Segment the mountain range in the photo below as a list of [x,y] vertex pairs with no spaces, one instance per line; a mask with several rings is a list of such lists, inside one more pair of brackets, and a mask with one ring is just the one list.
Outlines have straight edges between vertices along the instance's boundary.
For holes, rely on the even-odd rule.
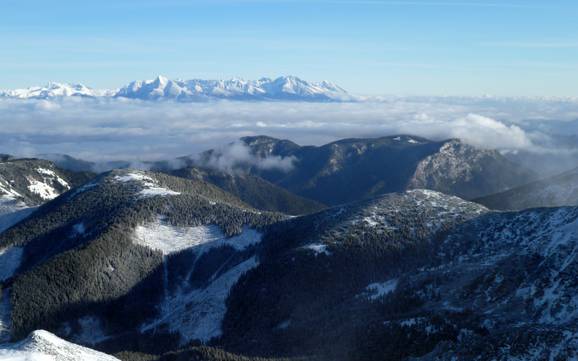
[[[476,148],[456,139],[436,141],[409,135],[396,135],[387,137],[364,139],[344,139],[321,146],[300,146],[290,141],[263,136],[241,138],[240,142],[249,148],[252,155],[263,160],[272,159],[292,161],[294,165],[290,169],[264,168],[251,162],[238,162],[233,166],[238,170],[257,175],[298,195],[329,205],[335,205],[392,192],[398,192],[414,188],[428,188],[470,199],[495,193],[512,188],[537,177],[528,169],[508,160],[497,151]],[[229,156],[224,148],[203,152],[197,162],[202,165],[219,164],[222,159]]]
[[204,80],[200,79],[184,80],[171,80],[161,75],[152,80],[134,81],[116,90],[96,90],[80,84],[50,83],[45,86],[39,86],[16,90],[0,91],[0,97],[20,99],[51,99],[67,97],[76,97],[97,98],[101,97],[116,98],[124,98],[144,100],[172,100],[186,102],[204,101],[215,99],[264,101],[301,101],[324,102],[354,101],[357,99],[342,88],[332,83],[326,81],[318,82],[308,82],[294,76],[284,76],[273,79],[267,78],[246,81],[241,79],[219,80]]
[[[115,169],[96,174],[87,171],[91,164],[63,156],[48,160],[0,158],[0,189],[6,201],[18,200],[31,211],[0,230],[0,339],[0,360],[100,360],[104,361],[265,360],[321,361],[326,360],[562,360],[578,358],[578,252],[578,203],[528,209],[522,204],[514,211],[495,210],[482,205],[478,195],[497,193],[492,199],[509,199],[500,192],[529,187],[524,196],[530,198],[550,179],[535,181],[534,173],[502,157],[499,152],[474,148],[456,139],[437,142],[409,135],[368,139],[346,139],[318,147],[301,146],[289,141],[262,136],[243,138],[234,144],[248,148],[253,158],[231,159],[226,146],[196,156],[146,164],[149,170]],[[572,172],[554,179],[560,190],[575,187]]]

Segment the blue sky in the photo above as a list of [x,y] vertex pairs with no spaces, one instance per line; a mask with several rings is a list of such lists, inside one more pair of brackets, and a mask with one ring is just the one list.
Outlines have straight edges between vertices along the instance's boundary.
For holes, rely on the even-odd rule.
[[42,84],[49,81],[80,82],[99,88],[117,87],[133,79],[148,79],[160,74],[177,78],[253,78],[291,74],[310,80],[331,80],[357,94],[506,95],[578,95],[578,2],[567,0],[536,1],[496,0],[439,0],[393,1],[371,0],[164,0],[114,0],[86,1],[2,0],[0,7],[0,88],[14,88]]

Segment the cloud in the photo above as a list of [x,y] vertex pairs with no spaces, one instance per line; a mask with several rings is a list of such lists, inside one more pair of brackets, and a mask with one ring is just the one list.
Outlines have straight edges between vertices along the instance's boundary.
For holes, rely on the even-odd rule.
[[278,170],[287,172],[293,169],[296,159],[293,157],[283,157],[270,155],[263,157],[251,153],[251,148],[241,141],[236,141],[224,146],[219,147],[207,157],[198,158],[197,162],[204,166],[213,168],[228,172],[233,172],[240,167],[252,167],[264,170]]
[[[131,162],[165,159],[194,154],[233,142],[241,137],[261,134],[292,140],[301,145],[318,145],[349,137],[375,137],[404,133],[439,140],[450,138],[460,138],[476,146],[511,150],[554,151],[561,146],[556,136],[578,134],[578,101],[571,99],[524,99],[437,97],[391,97],[368,102],[323,104],[319,103],[239,102],[224,101],[201,103],[150,102],[108,99],[65,99],[52,101],[0,99],[0,152],[21,155],[61,153],[92,161],[106,161],[123,160]],[[237,145],[225,151],[227,156],[217,161],[219,167],[228,167],[243,159],[256,167],[287,169],[292,161],[281,159],[247,159],[246,151]]]

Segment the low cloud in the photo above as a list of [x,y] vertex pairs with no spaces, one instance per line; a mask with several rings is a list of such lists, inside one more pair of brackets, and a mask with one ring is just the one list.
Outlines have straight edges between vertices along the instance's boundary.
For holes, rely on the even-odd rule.
[[251,167],[263,170],[278,170],[287,172],[293,169],[296,159],[293,157],[283,157],[270,155],[263,157],[251,153],[251,149],[241,141],[236,141],[225,146],[218,147],[216,150],[206,157],[198,158],[197,162],[204,166],[228,172],[233,172],[240,168]]
[[[574,151],[578,146],[571,136],[578,134],[578,101],[572,99],[558,100],[483,98],[422,97],[391,97],[370,102],[322,104],[318,103],[240,102],[225,101],[201,103],[145,102],[122,99],[66,99],[53,101],[0,99],[0,152],[18,155],[61,153],[97,162],[121,160],[135,163],[151,160],[170,159],[185,155],[191,155],[232,142],[244,136],[263,134],[292,140],[301,145],[318,145],[348,137],[374,137],[404,133],[435,139],[460,138],[475,146],[513,151],[547,152]],[[291,169],[292,159],[251,158],[246,149],[237,144],[224,150],[221,157],[214,160],[214,165],[222,169],[234,167],[237,162],[249,162],[252,166],[262,168]]]

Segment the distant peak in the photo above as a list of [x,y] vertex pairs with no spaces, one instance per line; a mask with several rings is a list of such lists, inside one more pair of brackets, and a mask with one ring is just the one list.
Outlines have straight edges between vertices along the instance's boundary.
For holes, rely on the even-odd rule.
[[205,80],[201,79],[181,80],[172,80],[163,75],[159,75],[151,80],[133,81],[117,90],[104,91],[92,89],[81,84],[72,84],[52,82],[44,87],[34,87],[3,92],[0,96],[24,99],[31,98],[50,99],[48,98],[75,96],[92,97],[118,97],[145,100],[175,100],[183,102],[205,101],[211,99],[279,101],[298,101],[331,102],[354,101],[358,98],[351,96],[343,89],[328,81],[318,82],[309,82],[293,75],[280,76],[274,79],[264,78],[257,80],[248,80],[238,77],[227,80]]

